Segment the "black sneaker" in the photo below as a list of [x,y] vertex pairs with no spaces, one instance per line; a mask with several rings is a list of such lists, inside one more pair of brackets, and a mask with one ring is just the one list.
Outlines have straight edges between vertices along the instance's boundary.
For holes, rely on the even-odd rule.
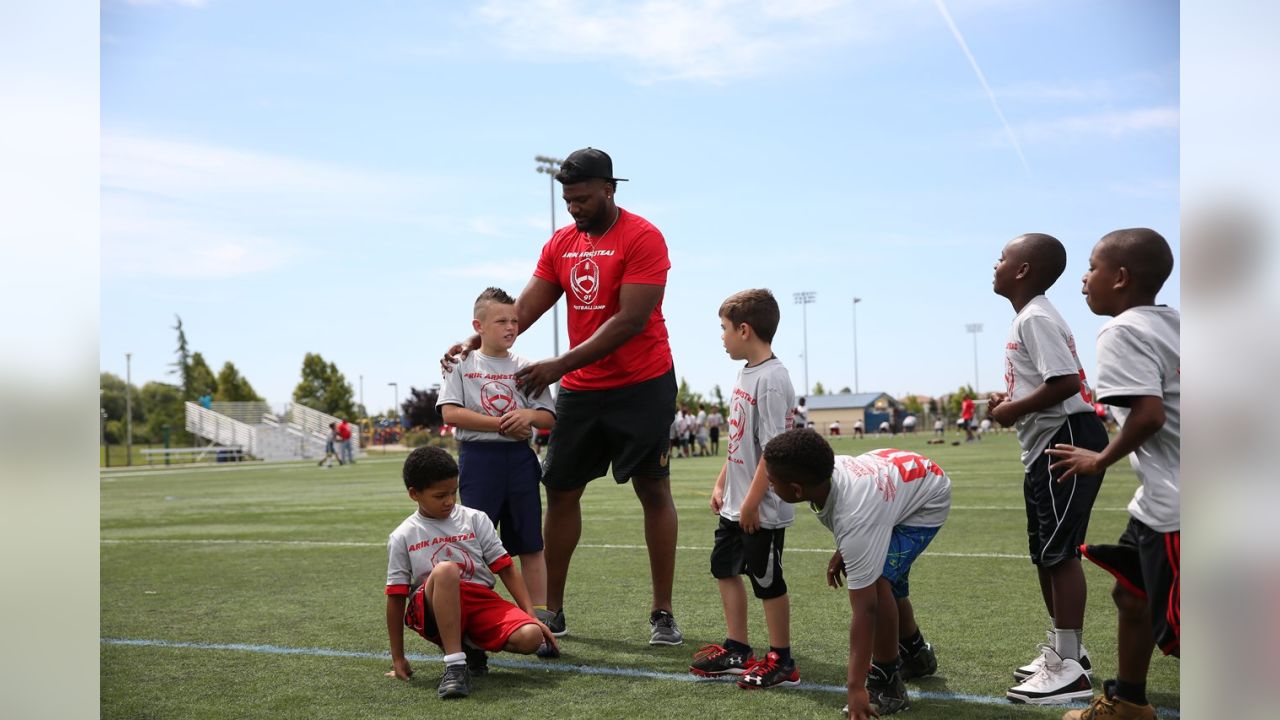
[[487,675],[488,671],[487,654],[483,649],[464,644],[463,650],[466,656],[466,666],[472,676],[477,677]]
[[750,666],[747,671],[737,682],[738,687],[745,689],[765,689],[775,687],[793,687],[800,684],[800,677],[794,659],[789,659],[786,663],[782,663],[777,653],[770,651],[763,660],[758,661]]
[[650,618],[651,634],[650,645],[668,645],[673,646],[682,644],[683,636],[676,623],[674,616],[670,612],[663,610],[654,610]]
[[567,629],[565,617],[563,609],[552,612],[548,610],[537,609],[535,612],[535,617],[550,629],[554,637],[564,637],[567,633]]
[[876,679],[869,674],[866,685],[871,705],[882,716],[891,714],[910,707],[907,691],[900,672],[895,672],[891,678],[887,681]]
[[470,693],[471,674],[465,664],[447,665],[438,688],[438,696],[441,700],[468,697]]
[[716,644],[709,644],[701,648],[694,656],[694,660],[689,669],[692,674],[702,677],[713,677],[725,675],[743,675],[756,661],[753,654],[746,654],[726,648]]
[[925,643],[915,654],[909,656],[900,652],[902,656],[902,663],[899,673],[904,681],[927,676],[934,674],[937,668],[937,660],[931,644]]

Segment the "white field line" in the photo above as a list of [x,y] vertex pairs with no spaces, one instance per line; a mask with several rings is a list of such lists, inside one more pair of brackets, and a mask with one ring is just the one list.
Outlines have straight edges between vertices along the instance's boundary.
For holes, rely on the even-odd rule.
[[[350,541],[266,540],[268,539],[187,539],[102,539],[100,543],[114,545],[142,544],[213,545],[243,545],[309,547],[353,547],[386,548],[385,543]],[[926,551],[923,556],[972,558],[1027,559],[1026,554],[990,553],[959,553]],[[586,549],[625,550],[645,550],[647,546],[638,544],[607,544],[581,543],[576,547]],[[785,552],[798,553],[815,553],[828,554],[833,552],[833,548],[798,548],[788,547]],[[677,550],[708,552],[713,549],[709,546],[677,546]]]

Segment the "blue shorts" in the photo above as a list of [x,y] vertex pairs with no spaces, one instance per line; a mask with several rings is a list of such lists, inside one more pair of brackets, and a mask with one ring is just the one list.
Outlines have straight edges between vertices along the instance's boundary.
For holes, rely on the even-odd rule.
[[891,583],[893,597],[904,598],[909,596],[909,571],[915,559],[922,553],[939,531],[940,527],[922,527],[899,525],[893,528],[882,576]]
[[496,441],[469,441],[460,443],[459,458],[459,491],[461,504],[485,512],[497,528],[501,542],[510,555],[519,555],[543,551],[541,495],[540,491],[541,469],[537,456],[526,442]]

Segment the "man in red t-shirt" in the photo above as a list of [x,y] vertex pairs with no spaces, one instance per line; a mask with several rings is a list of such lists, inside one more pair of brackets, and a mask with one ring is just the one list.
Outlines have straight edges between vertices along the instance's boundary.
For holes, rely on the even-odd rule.
[[[569,564],[581,532],[580,499],[587,483],[611,470],[616,483],[631,481],[643,509],[653,588],[650,645],[679,645],[683,640],[671,610],[678,522],[669,482],[669,427],[675,412],[676,383],[670,346],[661,306],[670,263],[663,234],[646,220],[615,205],[617,183],[608,154],[587,147],[569,154],[555,177],[563,186],[563,198],[575,223],[557,230],[543,248],[534,275],[515,303],[521,333],[566,295],[570,349],[562,355],[529,364],[516,373],[520,389],[532,395],[559,381],[556,418],[542,472],[548,501],[544,522],[548,604],[537,613],[558,637],[567,633],[562,602]],[[445,372],[451,371],[459,356],[478,348],[478,336],[450,348],[441,362]]]
[[975,437],[973,433],[975,410],[975,402],[967,393],[962,402],[961,416],[966,434],[966,442],[974,441]]
[[348,421],[344,418],[340,418],[336,431],[341,441],[339,448],[342,461],[347,464],[354,464],[354,450],[352,446],[352,431]]

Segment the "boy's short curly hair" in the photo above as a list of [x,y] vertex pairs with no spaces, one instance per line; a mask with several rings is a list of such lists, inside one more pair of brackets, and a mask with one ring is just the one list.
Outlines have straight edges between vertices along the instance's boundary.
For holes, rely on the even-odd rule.
[[780,307],[769,289],[748,289],[736,293],[728,297],[720,306],[719,315],[729,320],[734,327],[743,323],[750,325],[754,333],[766,343],[771,343],[780,321]]
[[831,479],[834,467],[834,452],[826,440],[814,430],[803,428],[796,428],[777,435],[766,444],[763,455],[767,471],[771,477],[785,483],[794,483],[806,486],[817,486]]
[[453,457],[441,448],[425,446],[413,450],[406,459],[403,469],[403,478],[406,488],[422,491],[434,484],[458,476],[458,466]]

